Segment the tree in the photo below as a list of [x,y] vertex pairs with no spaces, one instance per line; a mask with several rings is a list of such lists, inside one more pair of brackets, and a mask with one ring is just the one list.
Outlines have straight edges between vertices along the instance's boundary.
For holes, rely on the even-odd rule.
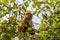
[[[60,1],[59,0],[49,0],[49,1],[48,0],[45,0],[46,1],[42,0],[42,1],[39,1],[39,0],[28,0],[26,1],[26,0],[23,0],[23,4],[19,4],[19,5],[16,3],[16,0],[2,0],[0,1],[0,20],[1,20],[0,22],[0,40],[12,40],[15,37],[15,30],[17,26],[17,24],[20,20],[18,20],[20,17],[22,21],[22,18],[23,18],[24,14],[23,14],[24,12],[29,12],[32,13],[32,15],[36,15],[37,17],[39,17],[40,12],[42,14],[42,21],[41,21],[41,24],[40,24],[39,29],[36,30],[36,32],[38,32],[38,34],[35,34],[33,35],[34,37],[31,38],[35,38],[35,39],[38,38],[38,40],[60,40]],[[21,40],[21,38],[23,38],[23,36],[25,36],[25,38],[30,38],[31,35],[29,34],[29,32],[26,32],[25,35],[23,34],[23,32],[20,32],[18,36],[19,37],[19,40]],[[1,19],[7,15],[9,15],[9,18],[7,16],[8,20],[5,20],[3,21]],[[27,9],[30,5],[29,4],[31,4],[31,10],[29,10]],[[12,13],[12,16],[11,16],[11,13]],[[34,11],[35,8],[35,11]],[[32,4],[31,3],[32,3]],[[22,13],[23,12],[23,13]],[[17,19],[18,18],[18,19]],[[1,21],[2,21],[2,22]]]

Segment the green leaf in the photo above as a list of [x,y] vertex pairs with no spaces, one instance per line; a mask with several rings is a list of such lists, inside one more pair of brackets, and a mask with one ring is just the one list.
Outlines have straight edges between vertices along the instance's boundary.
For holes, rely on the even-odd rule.
[[40,14],[41,10],[40,10],[35,14],[38,16]]
[[27,8],[29,5],[29,4],[30,3],[26,2],[24,3]]
[[50,5],[52,6],[56,5],[55,4],[54,0],[50,0]]
[[49,19],[48,22],[52,25],[53,24],[53,20],[51,19]]
[[10,11],[6,12],[4,14],[0,14],[0,18],[4,17],[5,15],[10,13]]
[[25,35],[28,39],[30,36],[29,32],[26,32]]
[[50,0],[50,2],[53,2],[55,0]]
[[8,9],[8,11],[10,11],[14,8],[10,6],[9,6]]
[[6,15],[4,14],[0,14],[0,18],[1,18]]
[[26,12],[26,7],[24,6],[22,6],[21,11]]
[[37,9],[34,13],[33,11],[33,15],[35,15],[37,13]]
[[38,9],[39,7],[40,9],[40,7],[43,2],[37,2]]
[[50,5],[53,6],[54,6],[54,2],[51,2]]
[[43,19],[47,19],[47,15],[42,14],[43,18]]
[[44,31],[48,30],[48,24],[43,21],[42,22],[39,29],[40,31]]
[[31,1],[35,4],[38,3],[38,0],[33,0]]
[[57,6],[60,7],[60,1],[59,1],[55,3],[57,4],[55,5],[59,5]]
[[10,40],[12,39],[8,36],[10,35],[4,34],[6,35],[2,35],[3,40]]
[[32,4],[32,7],[35,8],[37,6],[34,4]]
[[46,8],[49,12],[50,10],[49,6],[46,6]]
[[28,27],[28,31],[32,30],[32,28],[30,27]]
[[3,5],[4,4],[8,4],[8,0],[2,0]]
[[60,10],[59,10],[55,12],[54,13],[54,14],[59,15],[60,15]]
[[12,0],[10,1],[15,2],[17,0]]
[[24,33],[22,32],[20,32],[18,36],[19,38],[20,39],[24,37]]

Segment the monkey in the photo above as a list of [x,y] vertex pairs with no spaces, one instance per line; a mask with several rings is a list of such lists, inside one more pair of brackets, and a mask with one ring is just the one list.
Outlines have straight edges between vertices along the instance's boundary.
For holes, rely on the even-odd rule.
[[22,18],[22,22],[18,23],[19,26],[23,26],[21,25],[24,23],[30,26],[31,28],[32,26],[32,14],[30,13],[25,13],[23,19]]
[[22,28],[22,32],[26,32],[28,27],[31,27],[32,29],[32,19],[31,21],[32,17],[32,14],[30,13],[25,13],[23,19],[21,20],[23,21],[17,24],[21,27],[19,28]]
[[[16,33],[18,33],[20,31],[24,32],[24,33],[27,32],[27,31],[30,32],[30,34],[34,34],[34,31],[32,31],[33,29],[30,31],[27,30],[28,27],[32,28],[33,25],[32,23],[32,14],[31,13],[25,13],[24,16],[21,22],[18,23],[18,26],[21,27],[16,29]],[[20,28],[21,28],[21,29]],[[19,30],[20,29],[20,30]]]

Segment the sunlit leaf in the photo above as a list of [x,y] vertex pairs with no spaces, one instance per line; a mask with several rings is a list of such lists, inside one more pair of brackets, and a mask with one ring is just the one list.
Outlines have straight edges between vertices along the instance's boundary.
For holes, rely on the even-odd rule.
[[55,3],[59,6],[57,7],[60,7],[60,1],[59,1]]
[[22,40],[20,39],[24,37],[24,33],[20,32],[18,36],[20,40]]
[[12,0],[10,1],[15,2],[17,0]]
[[29,32],[26,32],[25,35],[28,39],[30,36]]
[[42,31],[46,31],[48,28],[48,24],[47,24],[43,22],[42,23],[40,26],[39,30]]
[[26,12],[26,7],[24,6],[22,6],[21,10],[24,12]]
[[43,2],[37,2],[37,6],[39,9],[42,3],[43,5]]
[[41,10],[39,10],[36,15],[38,16],[40,14]]
[[37,6],[34,4],[32,4],[32,7],[35,8]]
[[32,0],[34,4],[38,3],[38,0]]
[[30,27],[28,27],[28,31],[31,31],[33,29]]
[[3,5],[4,4],[8,4],[8,0],[2,0]]
[[46,7],[49,12],[50,10],[50,9],[47,5]]
[[29,5],[29,4],[30,3],[26,2],[24,3],[27,8]]
[[36,11],[32,14],[34,15],[38,12]]
[[47,19],[47,15],[42,14],[43,18],[46,19]]

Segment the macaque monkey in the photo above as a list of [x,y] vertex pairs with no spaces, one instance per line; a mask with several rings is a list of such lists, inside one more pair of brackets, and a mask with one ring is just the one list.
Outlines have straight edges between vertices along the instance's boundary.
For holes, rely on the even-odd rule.
[[25,13],[24,15],[24,19],[23,17],[22,22],[18,23],[19,27],[20,25],[21,27],[24,22],[25,24],[30,26],[31,28],[32,26],[32,14],[30,13]]
[[[30,13],[25,13],[23,18],[22,21],[18,23],[18,24],[21,29],[19,30],[17,27],[16,32],[22,31],[23,32],[27,32],[28,30],[27,29],[28,27],[32,28],[33,23],[32,25],[32,14]],[[25,24],[25,25],[24,26],[24,24]],[[32,30],[31,29],[31,31],[32,31]]]

